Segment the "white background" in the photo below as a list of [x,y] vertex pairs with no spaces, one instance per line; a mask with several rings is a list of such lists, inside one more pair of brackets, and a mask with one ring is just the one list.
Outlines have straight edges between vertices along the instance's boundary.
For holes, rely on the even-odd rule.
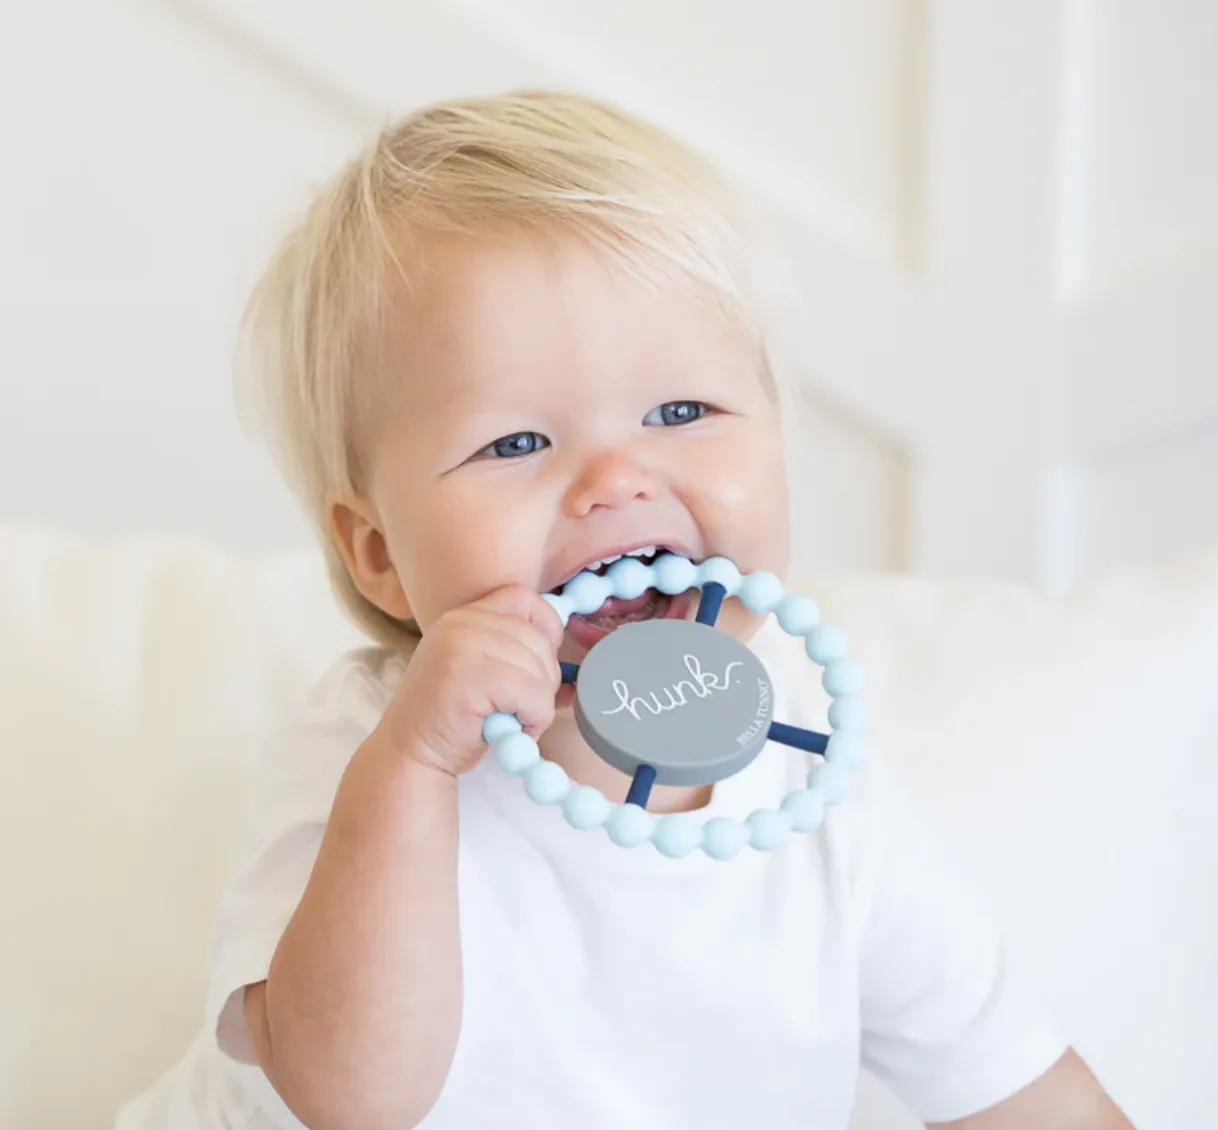
[[298,546],[310,536],[271,471],[236,428],[229,387],[235,318],[263,256],[313,188],[387,115],[439,96],[528,84],[577,85],[649,114],[717,153],[772,209],[794,268],[791,362],[807,403],[795,465],[800,564],[806,568],[997,574],[1057,588],[1114,564],[1151,560],[1218,540],[1218,118],[1218,5],[1208,0],[777,0],[431,0],[43,0],[0,10],[0,519],[107,534],[149,531],[196,534],[237,550]]

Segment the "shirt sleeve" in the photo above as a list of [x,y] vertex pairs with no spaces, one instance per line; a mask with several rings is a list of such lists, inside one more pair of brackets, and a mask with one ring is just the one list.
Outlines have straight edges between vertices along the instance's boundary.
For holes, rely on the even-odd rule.
[[994,917],[891,785],[880,785],[872,853],[866,872],[867,895],[862,923],[860,975],[862,1065],[888,1085],[914,1114],[926,1122],[948,1122],[990,1108],[1040,1077],[1067,1051],[1067,1043],[1013,974]]
[[333,668],[313,692],[301,713],[270,736],[262,753],[245,846],[233,877],[222,894],[214,926],[205,1019],[223,1053],[242,1064],[256,1062],[244,1020],[244,988],[266,979],[272,957],[308,883],[340,781],[351,758],[376,725],[390,694],[378,670],[358,654]]

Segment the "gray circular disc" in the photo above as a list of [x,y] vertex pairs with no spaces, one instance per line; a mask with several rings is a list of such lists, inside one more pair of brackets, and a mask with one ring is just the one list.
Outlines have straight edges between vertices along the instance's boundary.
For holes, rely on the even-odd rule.
[[604,761],[630,776],[643,763],[656,769],[656,784],[687,786],[709,784],[731,776],[749,764],[764,746],[773,712],[773,685],[763,665],[753,652],[731,636],[706,625],[680,620],[654,620],[623,625],[594,646],[581,664],[576,684],[575,715],[583,737]]

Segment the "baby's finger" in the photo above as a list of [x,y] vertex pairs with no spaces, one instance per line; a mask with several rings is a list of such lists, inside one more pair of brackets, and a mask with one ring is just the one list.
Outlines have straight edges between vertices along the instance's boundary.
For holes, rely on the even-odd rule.
[[553,694],[561,683],[561,667],[543,637],[530,626],[514,620],[506,630],[504,637],[504,649],[502,653],[504,659],[532,672]]
[[540,674],[545,680],[560,681],[561,675],[556,653],[545,635],[533,624],[511,615],[492,614],[493,635],[531,653],[541,665]]
[[[555,712],[554,689],[548,681],[539,678],[527,667],[499,661],[493,688],[490,692],[489,711],[497,711],[516,715],[526,733],[535,738],[551,725]],[[525,663],[536,663],[535,657],[529,655]]]
[[556,654],[563,641],[563,626],[558,613],[540,594],[524,586],[510,585],[499,589],[477,602],[474,606],[529,622],[541,633],[550,645],[552,652]]

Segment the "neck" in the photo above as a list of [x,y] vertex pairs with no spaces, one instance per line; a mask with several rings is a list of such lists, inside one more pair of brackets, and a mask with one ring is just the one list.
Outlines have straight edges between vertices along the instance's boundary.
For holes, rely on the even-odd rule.
[[[577,784],[595,787],[612,803],[622,803],[630,786],[630,779],[601,760],[582,738],[571,709],[562,709],[539,742],[543,757],[560,765]],[[660,786],[652,791],[647,807],[652,813],[671,813],[697,810],[708,805],[713,790],[711,786],[678,787]]]

